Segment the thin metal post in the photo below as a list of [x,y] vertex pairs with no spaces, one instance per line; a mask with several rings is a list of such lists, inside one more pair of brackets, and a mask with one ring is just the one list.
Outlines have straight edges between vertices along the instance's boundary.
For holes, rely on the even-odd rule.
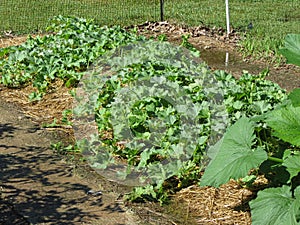
[[160,20],[163,21],[164,21],[164,0],[160,0]]
[[228,67],[229,61],[229,52],[226,52],[225,59],[225,67]]
[[226,19],[227,33],[227,38],[229,36],[230,32],[230,21],[229,8],[229,4],[228,0],[225,0],[226,10]]

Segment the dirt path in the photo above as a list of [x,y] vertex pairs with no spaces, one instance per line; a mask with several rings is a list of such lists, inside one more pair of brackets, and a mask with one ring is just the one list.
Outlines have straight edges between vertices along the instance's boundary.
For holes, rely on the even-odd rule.
[[[101,190],[101,183],[92,182],[73,175],[73,170],[72,166],[64,161],[49,148],[51,141],[47,132],[35,125],[19,111],[16,106],[6,103],[0,99],[0,189],[1,193],[0,204],[0,224],[95,224],[108,225],[125,224],[134,225],[139,224],[132,214],[126,209],[116,193]],[[90,194],[88,192],[98,192],[100,190],[102,194]]]

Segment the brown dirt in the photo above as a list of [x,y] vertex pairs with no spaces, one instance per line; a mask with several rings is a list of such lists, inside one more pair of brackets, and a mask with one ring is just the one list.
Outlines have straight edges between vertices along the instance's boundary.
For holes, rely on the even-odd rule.
[[[107,191],[107,188],[103,188],[104,182],[84,179],[74,175],[75,165],[68,163],[63,159],[53,153],[49,146],[56,134],[50,132],[34,124],[16,107],[1,100],[0,105],[1,116],[0,121],[1,126],[0,133],[0,138],[1,142],[0,149],[1,193],[0,210],[0,224],[102,224],[139,224],[138,219],[124,206],[123,202],[119,200],[119,194],[112,191]],[[89,191],[101,192],[101,194],[89,194]]]
[[19,36],[21,37],[15,36],[12,36],[10,37],[1,38],[0,36],[0,47],[3,48],[11,46],[16,46],[20,44],[21,44],[26,41],[27,37],[25,36]]
[[[171,204],[163,208],[154,203],[138,204],[133,204],[127,209],[120,199],[125,189],[102,179],[93,171],[80,166],[68,163],[48,149],[50,141],[45,133],[52,133],[57,138],[72,135],[72,131],[67,127],[58,127],[51,129],[42,129],[28,121],[28,117],[37,124],[52,122],[54,117],[60,119],[62,110],[72,107],[72,97],[68,94],[68,90],[58,81],[53,90],[39,102],[33,103],[28,102],[28,94],[32,91],[32,87],[26,87],[22,89],[10,89],[0,86],[0,94],[2,101],[0,109],[1,118],[0,141],[0,162],[2,195],[0,205],[0,218],[4,218],[4,221],[17,221],[12,223],[1,222],[4,224],[29,224],[28,222],[51,224],[121,224],[140,224],[160,224],[251,224],[251,218],[248,203],[256,194],[256,189],[242,188],[236,181],[231,181],[219,189],[194,186],[184,189],[174,195]],[[167,35],[170,41],[178,44],[182,34],[191,33],[190,42],[200,49],[210,51],[227,51],[236,57],[241,57],[237,47],[238,36],[232,35],[229,39],[224,36],[221,30],[208,30],[205,26],[194,31],[161,23],[153,24],[149,23],[139,27],[141,33],[151,36],[156,36],[163,33]],[[270,74],[268,78],[287,90],[291,90],[296,87],[300,87],[300,71],[299,67],[283,65],[278,67],[261,61],[250,61],[254,74],[269,66]],[[21,44],[26,38],[24,37],[0,39],[0,47]],[[90,196],[85,193],[90,190],[103,190],[103,196]],[[237,70],[225,68],[238,78],[244,68],[240,66]],[[22,114],[5,101],[18,104],[25,114]],[[208,64],[214,69],[224,69],[224,64]],[[266,179],[260,178],[257,182],[258,187],[267,183]],[[114,217],[119,223],[111,222]]]

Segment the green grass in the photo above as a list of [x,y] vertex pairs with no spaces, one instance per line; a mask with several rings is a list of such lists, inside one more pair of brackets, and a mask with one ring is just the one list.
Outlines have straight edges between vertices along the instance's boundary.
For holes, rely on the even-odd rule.
[[151,0],[145,1],[129,0],[125,1],[117,0],[118,1],[110,0],[57,0],[53,1],[37,0],[2,0],[0,4],[0,13],[1,17],[0,24],[0,31],[6,31],[11,30],[15,33],[21,34],[39,31],[45,29],[47,23],[50,18],[56,15],[70,16],[74,16],[88,18],[93,18],[98,23],[102,25],[113,25],[118,24],[123,25],[127,25],[145,22],[146,20],[150,20],[154,21],[159,19],[159,1]]
[[[245,38],[241,43],[244,56],[251,56],[254,58],[263,58],[272,61],[280,61],[280,57],[278,53],[278,49],[282,44],[285,36],[289,33],[300,33],[300,0],[229,0],[231,25],[234,28],[239,31],[246,32]],[[175,0],[174,2],[166,1],[166,16],[177,22],[183,22],[189,25],[198,25],[202,23],[211,27],[216,26],[225,28],[225,1],[207,0],[191,0],[187,1]],[[248,25],[251,21],[253,24],[253,29],[248,30]]]
[[[0,31],[4,31],[11,30],[16,33],[31,33],[43,30],[49,18],[55,15],[70,15],[88,18],[94,18],[100,25],[112,25],[116,24],[125,25],[137,24],[147,21],[156,21],[160,19],[159,0],[130,0],[126,1],[120,0],[58,0],[54,1],[36,0],[2,0],[0,4]],[[277,49],[281,45],[286,34],[291,33],[299,33],[300,29],[300,0],[230,0],[231,26],[240,31],[247,31],[246,38],[241,42],[244,55],[278,61]],[[216,26],[220,26],[225,28],[225,5],[224,1],[209,0],[165,0],[165,19],[173,22],[195,26],[203,23],[211,27]],[[251,30],[247,30],[247,26],[251,21],[255,27]]]

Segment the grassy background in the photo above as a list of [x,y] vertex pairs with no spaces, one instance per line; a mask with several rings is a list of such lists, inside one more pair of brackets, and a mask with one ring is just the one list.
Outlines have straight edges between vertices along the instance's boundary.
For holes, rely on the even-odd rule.
[[[127,25],[141,23],[147,21],[156,21],[160,19],[160,1],[158,0],[60,0],[51,1],[40,0],[1,0],[0,5],[0,32],[11,30],[15,33],[32,33],[44,30],[48,20],[52,16],[61,14],[66,16],[70,15],[90,18],[94,18],[100,25]],[[247,32],[246,37],[242,43],[245,55],[251,55],[260,58],[273,58],[274,54],[282,43],[285,35],[289,33],[300,33],[300,0],[230,0],[231,26],[241,31],[246,31],[249,23],[253,22],[253,29]],[[207,0],[165,0],[165,19],[173,22],[195,26],[203,23],[209,26],[225,27],[225,1]]]
[[159,20],[159,1],[151,0],[127,0],[126,2],[122,0],[47,0],[1,0],[0,5],[0,13],[1,17],[0,24],[0,31],[7,30],[11,30],[16,33],[30,33],[42,30],[44,29],[49,19],[50,18],[56,15],[73,16],[88,18],[92,18],[102,25],[113,25],[117,24],[122,25],[127,25],[145,22],[147,20]]
[[[278,52],[279,47],[283,44],[284,37],[289,33],[300,33],[300,0],[229,0],[231,26],[240,31],[248,31],[242,34],[246,37],[241,43],[244,56],[251,56],[258,59],[264,58],[270,61],[274,61],[279,62],[281,58]],[[225,28],[225,1],[207,0],[187,0],[185,1],[177,0],[166,1],[166,13],[167,17],[178,22],[185,23],[192,25],[196,25],[202,22],[210,27],[216,26]],[[248,30],[248,25],[251,21],[253,25],[253,30]]]

